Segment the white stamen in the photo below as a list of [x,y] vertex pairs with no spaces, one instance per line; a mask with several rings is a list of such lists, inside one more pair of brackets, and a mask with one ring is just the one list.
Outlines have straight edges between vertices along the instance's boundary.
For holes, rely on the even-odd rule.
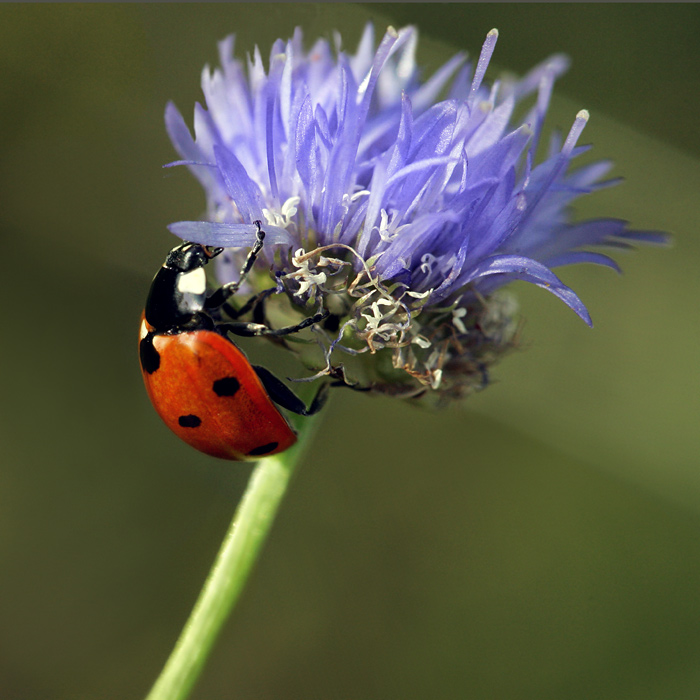
[[408,290],[405,295],[418,299],[424,299],[431,295],[435,288],[432,288],[427,291],[422,293],[417,292]]
[[367,320],[367,329],[376,330],[380,329],[380,323],[384,320],[385,316],[378,307],[381,306],[395,306],[389,299],[381,298],[371,303],[370,307],[371,311],[371,314],[367,308],[362,310],[361,314]]
[[430,369],[435,366],[439,359],[440,353],[438,349],[435,349],[431,354],[425,364],[428,369]]
[[466,327],[461,319],[467,314],[467,309],[463,307],[453,309],[452,314],[452,322],[454,326],[458,329],[460,333],[466,333],[467,331]]
[[432,266],[438,258],[428,252],[421,257],[421,264],[420,269],[423,273],[427,275],[432,272]]
[[392,212],[391,219],[385,209],[381,209],[380,214],[381,221],[378,230],[381,240],[385,242],[390,242],[394,240],[402,230],[408,226],[408,224],[397,226],[396,221],[399,217],[398,212]]
[[282,205],[280,211],[278,212],[265,208],[261,209],[268,224],[284,228],[294,225],[293,217],[297,214],[297,206],[302,199],[298,196],[291,196]]
[[295,279],[299,282],[299,289],[295,292],[295,296],[301,296],[305,294],[309,291],[322,286],[327,281],[328,277],[325,272],[316,272],[310,268],[310,263],[313,258],[302,259],[306,256],[305,249],[301,248],[297,250],[292,258],[292,264],[299,269],[294,272],[290,273],[284,277]]
[[431,341],[424,337],[419,335],[420,336],[415,336],[411,342],[417,345],[423,349],[427,349],[432,344]]
[[297,205],[300,203],[301,199],[299,196],[294,196],[287,199],[283,204],[281,209],[281,213],[284,218],[288,221],[296,214],[297,210]]

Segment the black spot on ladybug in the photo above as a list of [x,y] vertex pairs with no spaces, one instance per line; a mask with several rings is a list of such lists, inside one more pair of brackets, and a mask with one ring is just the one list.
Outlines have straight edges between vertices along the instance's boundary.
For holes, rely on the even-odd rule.
[[143,370],[149,374],[153,374],[160,366],[160,355],[153,345],[152,336],[148,335],[140,341],[139,347],[140,361]]
[[181,427],[192,428],[198,427],[201,423],[201,419],[197,416],[193,414],[183,415],[178,418],[178,422]]
[[279,444],[278,442],[272,442],[255,448],[248,453],[249,456],[260,456],[268,454],[277,448]]
[[216,395],[222,397],[227,397],[234,396],[240,388],[240,384],[236,377],[230,376],[215,380],[212,387]]

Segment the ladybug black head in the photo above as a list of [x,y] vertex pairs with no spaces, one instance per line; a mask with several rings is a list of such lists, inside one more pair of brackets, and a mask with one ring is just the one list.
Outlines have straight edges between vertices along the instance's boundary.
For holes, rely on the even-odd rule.
[[173,269],[181,272],[187,272],[202,267],[207,264],[209,260],[221,253],[223,249],[204,246],[196,243],[186,242],[171,250],[168,255],[165,262],[165,267]]

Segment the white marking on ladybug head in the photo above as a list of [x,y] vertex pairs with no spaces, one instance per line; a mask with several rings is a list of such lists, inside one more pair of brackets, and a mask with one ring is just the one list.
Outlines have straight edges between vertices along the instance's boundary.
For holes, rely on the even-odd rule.
[[203,268],[199,267],[189,272],[183,273],[178,276],[177,285],[178,291],[182,294],[188,294],[201,295],[205,293],[206,287],[206,276]]

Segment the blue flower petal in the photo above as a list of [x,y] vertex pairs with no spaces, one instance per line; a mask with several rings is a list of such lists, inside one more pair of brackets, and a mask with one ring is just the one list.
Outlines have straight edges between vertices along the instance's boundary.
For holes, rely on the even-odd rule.
[[[174,234],[184,240],[204,245],[235,248],[252,246],[256,242],[257,227],[253,224],[234,224],[198,221],[180,221],[168,225],[168,229]],[[265,245],[273,245],[277,244],[291,246],[294,240],[286,229],[266,224],[262,227],[265,232]]]
[[263,200],[259,187],[249,176],[236,156],[228,150],[215,145],[214,154],[225,184],[227,192],[237,207],[244,220],[250,222],[262,219]]
[[592,326],[591,318],[585,306],[578,296],[555,275],[547,266],[530,258],[514,255],[500,255],[485,260],[471,270],[467,282],[474,282],[478,284],[478,280],[493,275],[507,275],[510,280],[520,280],[532,283],[552,293],[563,301],[590,326]]
[[[603,180],[612,165],[606,160],[571,169],[572,161],[590,147],[576,144],[589,116],[583,109],[564,138],[554,133],[547,156],[538,165],[535,158],[539,141],[555,80],[569,67],[563,54],[548,58],[520,80],[506,78],[489,86],[483,79],[499,33],[489,31],[475,68],[457,54],[424,82],[415,63],[416,29],[388,29],[375,49],[374,30],[368,24],[355,54],[345,52],[337,35],[335,50],[327,40],[320,40],[304,51],[301,29],[289,41],[273,43],[267,69],[257,48],[247,62],[233,57],[233,36],[218,44],[222,69],[203,72],[202,87],[207,105],[195,105],[194,139],[174,105],[166,107],[166,128],[182,160],[205,186],[210,222],[179,222],[170,228],[181,237],[212,245],[248,246],[254,239],[253,221],[264,220],[269,241],[294,247],[347,245],[365,261],[372,260],[379,282],[415,284],[408,292],[433,292],[426,306],[455,301],[469,284],[485,295],[516,278],[550,289],[589,324],[589,315],[579,298],[552,273],[550,267],[586,262],[618,267],[609,257],[590,248],[624,248],[636,243],[664,244],[668,238],[657,232],[630,231],[626,223],[613,218],[572,223],[571,205],[579,196],[616,183]],[[268,259],[278,274],[290,273],[289,261]]]
[[165,119],[166,130],[173,144],[184,159],[192,161],[202,160],[204,155],[195,143],[187,126],[182,116],[175,106],[171,101],[166,104]]
[[611,268],[621,274],[620,266],[611,258],[605,254],[586,251],[573,251],[556,256],[545,260],[545,264],[550,268],[554,268],[573,264],[590,263],[606,266]]

